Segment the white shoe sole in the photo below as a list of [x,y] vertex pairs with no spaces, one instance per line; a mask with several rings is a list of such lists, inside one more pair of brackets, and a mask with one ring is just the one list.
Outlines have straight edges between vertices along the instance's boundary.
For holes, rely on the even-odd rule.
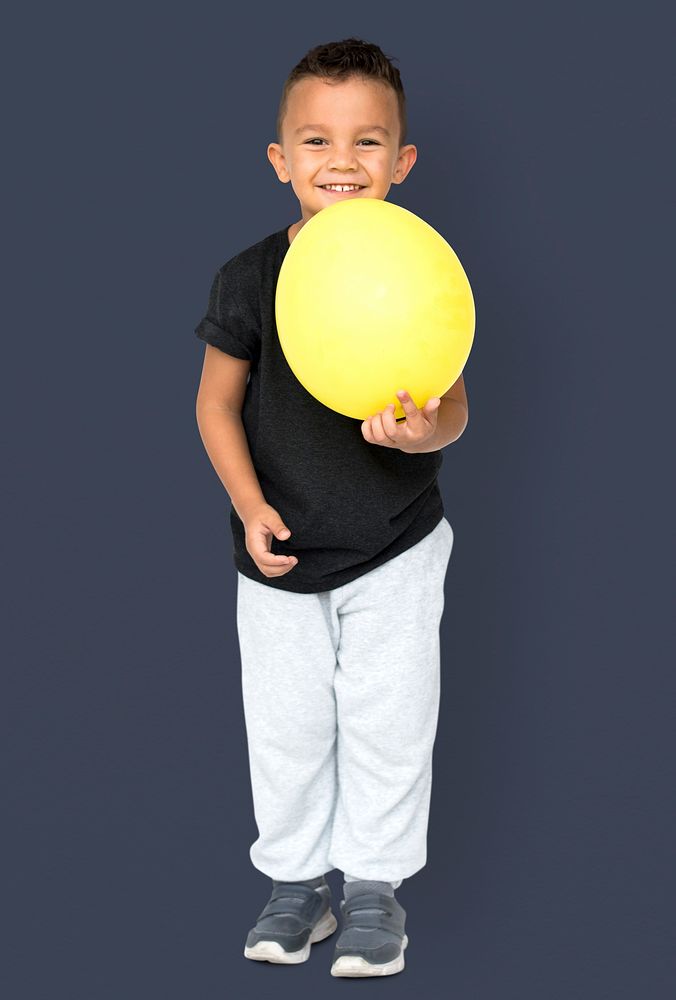
[[321,941],[334,932],[337,926],[336,918],[330,908],[314,928],[305,946],[300,950],[293,952],[286,951],[279,942],[262,940],[255,945],[250,947],[245,946],[244,957],[254,960],[265,961],[281,964],[296,964],[304,962],[309,958],[312,944]]
[[405,966],[404,956],[403,952],[408,943],[408,938],[405,934],[402,940],[402,948],[399,956],[389,962],[378,965],[370,962],[360,956],[345,955],[338,958],[333,964],[330,971],[332,976],[376,976],[393,974],[402,971]]

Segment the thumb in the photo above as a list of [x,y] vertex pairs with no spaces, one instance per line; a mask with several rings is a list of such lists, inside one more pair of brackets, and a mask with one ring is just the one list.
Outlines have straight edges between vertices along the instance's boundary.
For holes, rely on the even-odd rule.
[[291,533],[289,529],[280,521],[279,525],[275,531],[275,535],[279,538],[287,538]]

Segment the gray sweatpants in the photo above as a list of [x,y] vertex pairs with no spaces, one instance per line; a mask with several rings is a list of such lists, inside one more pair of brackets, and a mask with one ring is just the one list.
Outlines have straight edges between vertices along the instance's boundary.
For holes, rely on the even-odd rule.
[[438,720],[440,688],[440,624],[444,603],[444,582],[455,534],[444,516],[435,529],[409,549],[346,585],[315,595],[277,590],[238,573],[237,614],[243,696],[254,813],[259,834],[248,852],[255,868],[279,881],[308,880],[338,867],[353,878],[397,882],[425,866],[432,771],[432,755]]

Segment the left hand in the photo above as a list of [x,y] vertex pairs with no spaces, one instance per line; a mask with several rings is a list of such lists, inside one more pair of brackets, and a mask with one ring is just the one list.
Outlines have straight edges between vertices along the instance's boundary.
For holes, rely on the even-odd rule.
[[361,425],[362,434],[367,442],[405,451],[409,450],[414,451],[416,447],[433,436],[436,430],[438,409],[441,402],[440,397],[432,397],[427,401],[422,409],[418,408],[408,392],[403,390],[396,393],[404,411],[405,419],[398,423],[394,416],[395,404],[390,404],[382,411],[367,418]]

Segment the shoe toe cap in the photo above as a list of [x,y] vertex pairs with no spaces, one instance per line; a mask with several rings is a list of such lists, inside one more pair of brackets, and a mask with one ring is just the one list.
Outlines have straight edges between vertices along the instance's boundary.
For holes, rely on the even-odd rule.
[[334,961],[343,956],[350,956],[361,957],[372,964],[382,964],[392,961],[400,955],[402,946],[400,939],[395,940],[381,941],[377,944],[368,942],[363,935],[351,934],[344,934],[334,948]]

